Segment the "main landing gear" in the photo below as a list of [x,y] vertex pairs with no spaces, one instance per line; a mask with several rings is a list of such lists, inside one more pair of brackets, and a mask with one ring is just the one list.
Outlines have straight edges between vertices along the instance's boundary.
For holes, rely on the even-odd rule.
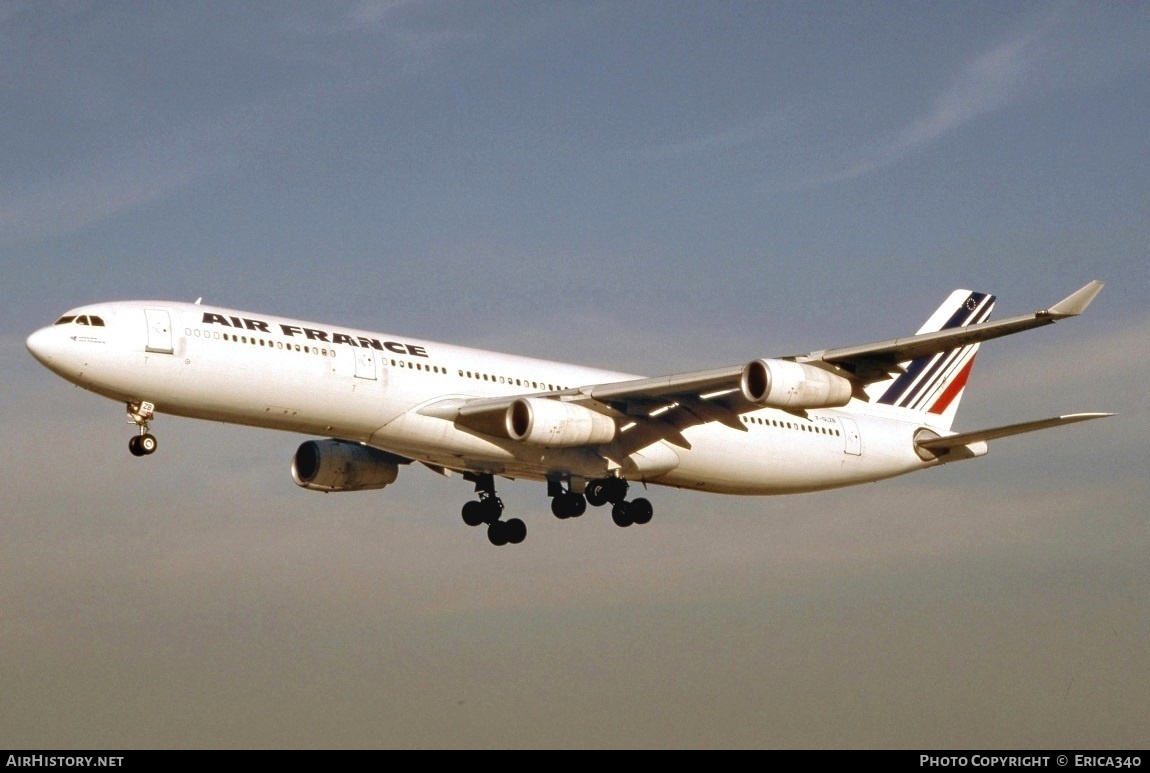
[[554,515],[560,519],[579,517],[584,513],[588,504],[596,507],[612,502],[612,518],[618,526],[625,527],[635,524],[643,525],[649,522],[653,515],[653,507],[647,499],[639,498],[628,502],[625,498],[628,488],[626,480],[619,478],[604,478],[590,481],[586,484],[583,495],[564,488],[559,480],[548,480],[548,495],[552,497],[551,509]]
[[565,489],[559,480],[548,480],[548,495],[552,497],[551,508],[553,514],[560,519],[577,518],[586,511],[587,501],[584,495]]
[[475,482],[475,489],[480,499],[468,501],[462,508],[462,518],[467,525],[474,527],[486,522],[488,539],[494,545],[499,546],[522,543],[526,536],[526,525],[522,520],[515,518],[504,521],[500,519],[503,509],[503,502],[496,496],[492,474],[478,474],[466,478]]
[[137,425],[139,429],[139,434],[129,439],[129,450],[132,455],[139,457],[149,455],[156,451],[158,444],[157,439],[150,433],[149,420],[154,417],[154,404],[145,401],[138,403],[127,403],[126,409],[129,421]]
[[619,527],[627,527],[633,524],[644,525],[652,519],[653,507],[647,499],[639,498],[629,501],[625,499],[628,488],[626,480],[619,478],[606,478],[589,481],[585,489],[586,503],[598,507],[610,502],[612,506],[612,519]]
[[[612,519],[620,527],[647,524],[653,517],[653,507],[645,497],[627,501],[628,482],[621,478],[603,478],[587,482],[583,493],[578,493],[558,479],[548,480],[548,494],[551,498],[551,512],[561,520],[579,517],[585,513],[588,504],[596,507],[612,503]],[[475,527],[486,523],[488,540],[496,546],[521,543],[526,537],[526,525],[518,518],[501,521],[504,505],[495,492],[493,475],[489,474],[467,474],[464,478],[475,483],[478,499],[469,501],[462,507],[462,519],[469,526]]]

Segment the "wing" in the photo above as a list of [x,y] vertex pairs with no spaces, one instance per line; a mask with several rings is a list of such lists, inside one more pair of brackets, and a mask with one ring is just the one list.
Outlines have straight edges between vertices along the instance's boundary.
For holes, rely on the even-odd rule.
[[510,425],[514,405],[542,405],[535,401],[553,401],[573,406],[568,415],[577,416],[580,409],[615,419],[621,436],[630,434],[625,445],[640,449],[660,438],[685,448],[691,447],[681,432],[689,426],[716,421],[740,431],[747,431],[740,414],[768,406],[800,413],[808,409],[843,406],[852,398],[867,399],[861,387],[901,371],[904,362],[1042,326],[1082,313],[1104,286],[1095,280],[1049,308],[994,322],[983,322],[874,343],[755,361],[742,365],[626,381],[587,385],[561,391],[471,399],[447,399],[424,406],[419,413],[449,420],[479,433],[517,439]]
[[1059,320],[1081,314],[1103,288],[1104,282],[1092,281],[1061,301],[1046,309],[993,322],[986,322],[868,344],[827,350],[794,357],[795,361],[828,365],[847,369],[863,382],[877,380],[900,370],[900,363],[941,352],[1051,324]]
[[742,398],[739,384],[745,365],[657,377],[591,385],[559,391],[466,400],[448,399],[420,408],[419,413],[445,419],[484,434],[508,438],[507,421],[514,404],[526,401],[557,401],[613,418],[637,442],[646,439],[643,447],[658,439],[666,439],[683,447],[690,447],[681,433],[686,427],[709,421],[718,421],[741,431],[747,431],[739,418],[740,412],[755,408]]

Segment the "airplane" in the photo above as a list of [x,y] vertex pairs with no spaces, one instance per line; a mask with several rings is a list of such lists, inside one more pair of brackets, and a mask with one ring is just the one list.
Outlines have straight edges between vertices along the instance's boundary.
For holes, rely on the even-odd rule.
[[326,493],[381,489],[395,482],[401,466],[417,462],[445,476],[455,473],[474,485],[475,497],[463,505],[462,518],[468,526],[483,526],[492,545],[519,544],[527,534],[521,518],[505,519],[494,477],[545,482],[554,516],[568,520],[607,503],[618,527],[647,524],[654,514],[648,498],[627,498],[632,483],[741,495],[794,494],[866,483],[985,455],[990,440],[1112,415],[1108,413],[1079,413],[968,432],[950,430],[981,342],[1081,315],[1104,285],[1094,280],[1049,308],[991,323],[994,295],[956,289],[914,335],[873,343],[749,361],[741,365],[650,377],[242,311],[186,302],[132,300],[77,307],[28,337],[27,348],[38,361],[75,385],[125,404],[129,422],[138,428],[128,443],[131,454],[144,458],[158,449],[149,425],[158,413],[317,435],[299,445],[291,464],[292,479],[302,488]]

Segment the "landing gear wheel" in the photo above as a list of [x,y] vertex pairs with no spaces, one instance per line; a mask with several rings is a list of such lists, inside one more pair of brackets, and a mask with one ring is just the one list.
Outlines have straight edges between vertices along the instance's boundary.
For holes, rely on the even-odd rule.
[[608,501],[606,481],[601,480],[592,480],[586,484],[585,493],[586,502],[595,507],[601,506]]
[[146,452],[141,447],[141,442],[142,436],[138,435],[131,437],[128,444],[129,450],[132,455],[138,457],[144,456]]
[[501,546],[506,545],[510,540],[509,527],[509,522],[495,521],[489,525],[487,533],[488,538],[491,543],[496,546]]
[[575,518],[581,516],[586,510],[587,501],[583,495],[566,492],[553,497],[551,504],[552,513],[559,519]]
[[568,510],[566,499],[566,495],[560,495],[552,498],[551,503],[551,510],[554,516],[559,519],[566,519],[570,517]]
[[526,536],[527,531],[525,523],[520,519],[514,518],[504,522],[504,533],[506,537],[506,541],[511,544],[519,544],[523,542]]
[[498,521],[504,508],[502,501],[498,497],[490,496],[477,503],[481,506],[483,515],[482,521],[491,524],[493,524]]
[[631,526],[635,522],[629,511],[628,502],[622,501],[615,504],[612,509],[612,518],[616,525],[623,528]]
[[462,518],[465,524],[474,528],[484,522],[485,518],[483,503],[476,500],[471,500],[464,504],[462,510]]
[[150,455],[156,451],[158,443],[154,435],[148,434],[143,434],[138,437],[138,446],[144,455]]
[[626,480],[619,478],[613,478],[605,480],[605,489],[607,501],[615,505],[624,502],[628,488],[628,484]]
[[627,509],[627,514],[632,520],[634,524],[641,525],[649,523],[653,515],[653,508],[650,502],[644,498],[637,498],[628,504]]

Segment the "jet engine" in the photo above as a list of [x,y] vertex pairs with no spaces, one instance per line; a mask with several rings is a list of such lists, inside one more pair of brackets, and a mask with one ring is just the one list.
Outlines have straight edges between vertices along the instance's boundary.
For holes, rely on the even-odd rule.
[[606,444],[612,441],[616,433],[616,424],[612,418],[575,404],[540,398],[518,398],[508,408],[505,415],[505,428],[510,438],[527,444],[551,447],[565,447]]
[[848,379],[813,366],[784,360],[770,359],[759,359],[749,363],[744,367],[740,381],[740,388],[745,398],[751,403],[762,406],[792,410],[837,407],[847,405],[852,395],[852,384]]
[[380,489],[394,482],[398,475],[398,466],[390,455],[368,446],[332,439],[307,441],[301,444],[293,458],[291,470],[293,479],[298,486],[314,491],[335,492]]

